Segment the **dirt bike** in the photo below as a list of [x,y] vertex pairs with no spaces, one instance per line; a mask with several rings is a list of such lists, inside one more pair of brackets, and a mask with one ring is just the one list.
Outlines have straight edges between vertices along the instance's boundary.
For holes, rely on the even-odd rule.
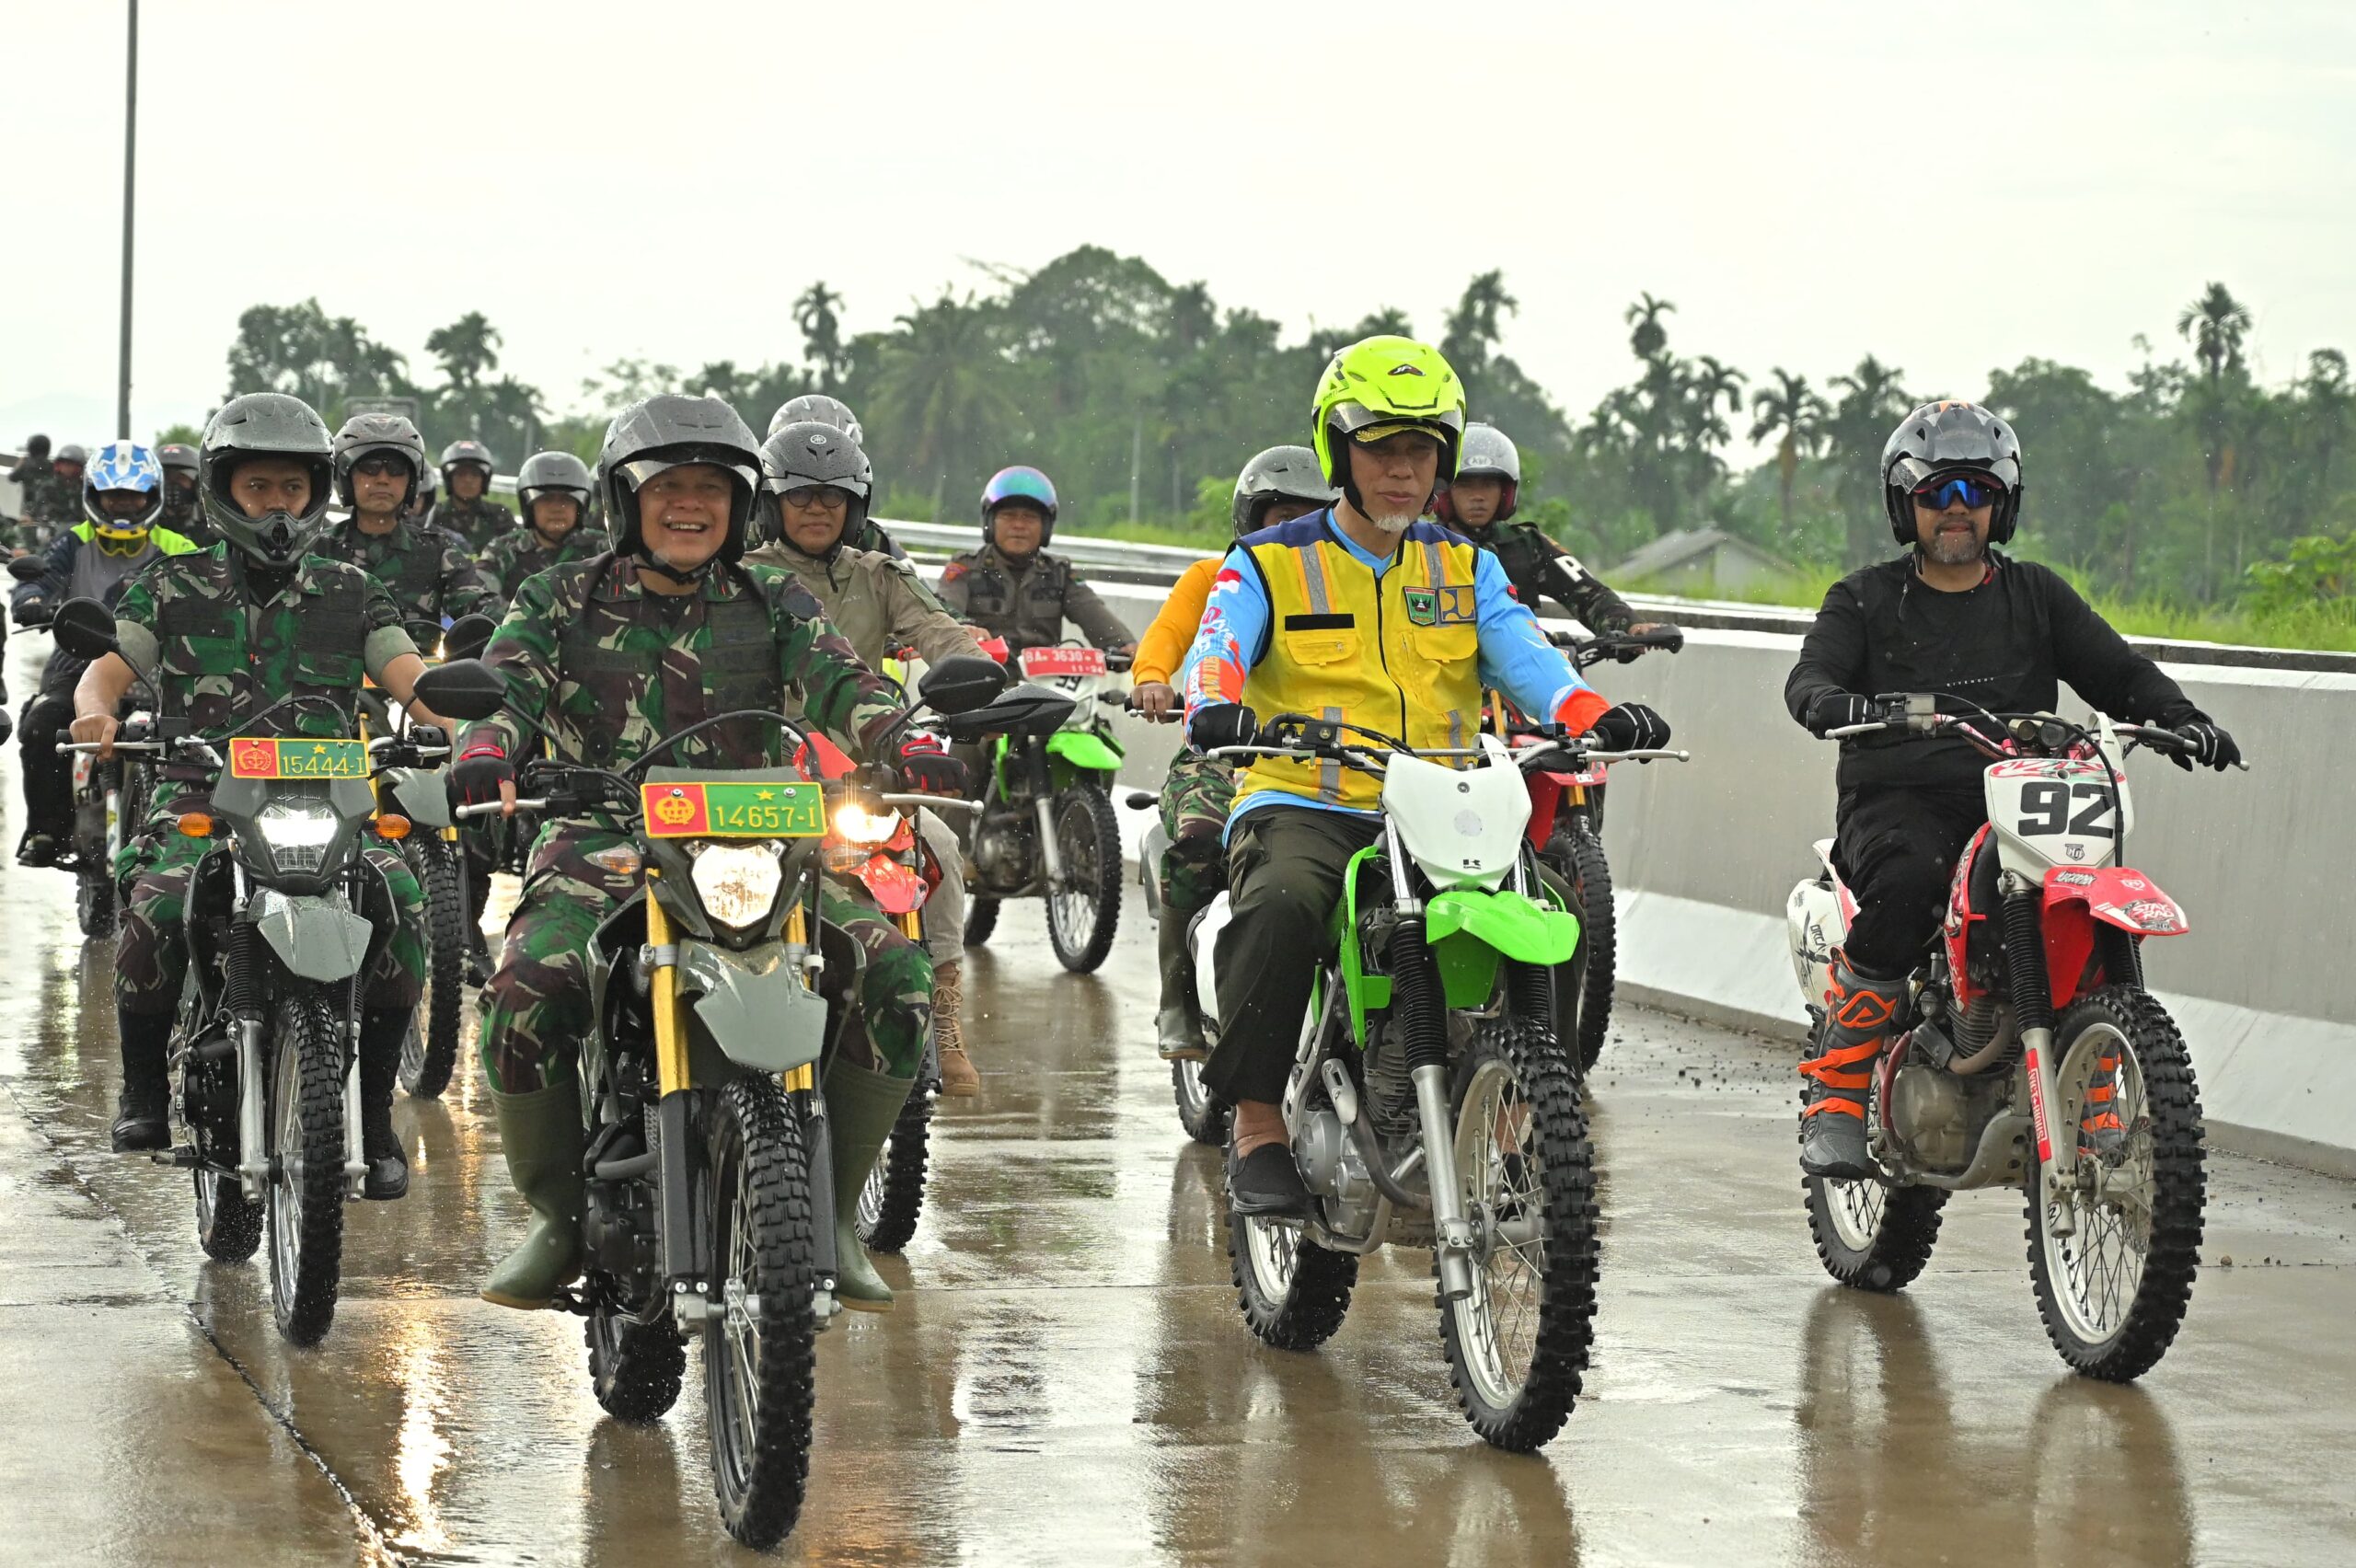
[[[1228,1142],[1230,1111],[1203,1086],[1200,1058],[1182,1058],[1169,1062],[1173,1100],[1183,1127],[1194,1141],[1217,1148]],[[1140,844],[1138,874],[1148,915],[1158,925],[1170,917],[1161,901],[1161,868],[1172,843],[1158,817],[1147,829]],[[1195,1026],[1201,1032],[1206,1051],[1215,1043],[1216,1020],[1197,1008],[1194,1010]],[[1138,791],[1127,795],[1126,802],[1132,810],[1156,810],[1160,801],[1154,793]]]
[[[1241,1309],[1253,1333],[1277,1348],[1311,1349],[1339,1329],[1363,1255],[1387,1245],[1434,1249],[1440,1332],[1459,1406],[1476,1433],[1499,1448],[1530,1452],[1552,1438],[1573,1409],[1590,1352],[1599,1256],[1591,1155],[1576,1064],[1554,1034],[1553,974],[1576,951],[1580,919],[1545,887],[1525,835],[1530,805],[1524,767],[1685,754],[1592,752],[1559,731],[1549,747],[1515,751],[1487,733],[1471,749],[1420,751],[1364,727],[1289,713],[1267,721],[1256,744],[1214,752],[1238,761],[1265,755],[1313,760],[1380,777],[1381,836],[1351,861],[1333,919],[1336,955],[1320,967],[1282,1105],[1293,1155],[1314,1205],[1309,1221],[1230,1214],[1228,1247]],[[1218,936],[1230,917],[1224,892],[1198,917],[1192,932],[1201,1017],[1216,1017]]]
[[[628,833],[644,876],[641,890],[597,928],[587,956],[596,1026],[583,1041],[579,1071],[586,1128],[585,1274],[557,1304],[584,1317],[592,1389],[602,1408],[624,1422],[656,1421],[678,1399],[688,1338],[701,1341],[710,1464],[723,1527],[746,1545],[767,1550],[792,1528],[805,1499],[814,1395],[814,1336],[835,1316],[835,1225],[820,1064],[843,1015],[818,989],[821,969],[855,974],[853,955],[832,945],[818,911],[830,819],[886,813],[870,776],[814,782],[796,768],[706,769],[660,765],[661,758],[698,732],[723,723],[766,722],[803,748],[813,737],[783,714],[748,710],[722,714],[663,738],[622,772],[536,759],[522,769],[523,810],[601,822]],[[1003,683],[997,665],[976,659],[947,662],[929,674],[921,691],[937,711],[980,704]],[[470,720],[495,710],[435,702],[434,710]],[[462,820],[499,813],[495,804],[460,807]],[[877,744],[884,751],[914,709]]]
[[[2108,1381],[2130,1381],[2159,1362],[2182,1322],[2196,1273],[2205,1197],[2203,1127],[2192,1065],[2175,1022],[2144,986],[2141,942],[2187,931],[2183,910],[2122,855],[2133,814],[2122,763],[2135,744],[2180,755],[2186,744],[2170,731],[2096,721],[2091,729],[2044,714],[1940,713],[1936,695],[1877,698],[1877,718],[1830,734],[1958,735],[1991,760],[1983,778],[1989,818],[1958,858],[1941,928],[1907,990],[1868,1081],[1865,1124],[1877,1179],[1805,1178],[1809,1226],[1823,1266],[1841,1284],[1881,1292],[1903,1288],[1927,1265],[1950,1192],[2015,1186],[2026,1193],[2029,1268],[2039,1313],[2053,1347],[2074,1371]],[[1822,870],[1794,888],[1786,906],[1793,963],[1812,1020],[1822,1028],[1833,962],[1856,905],[1834,870],[1830,839],[1815,846]]]
[[1085,974],[1099,968],[1111,950],[1120,913],[1123,856],[1111,788],[1125,752],[1102,709],[1126,702],[1127,657],[1074,644],[1024,650],[1015,660],[1026,679],[1068,693],[1072,703],[1055,725],[999,733],[991,750],[978,820],[972,828],[972,895],[964,935],[968,946],[984,944],[995,926],[1001,899],[1044,896],[1051,947],[1068,972]]

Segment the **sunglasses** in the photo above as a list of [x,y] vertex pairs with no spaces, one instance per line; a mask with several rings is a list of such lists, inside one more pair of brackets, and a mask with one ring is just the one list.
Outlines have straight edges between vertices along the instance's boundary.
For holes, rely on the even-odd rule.
[[403,458],[388,455],[372,455],[360,460],[353,465],[353,473],[374,478],[406,477],[410,473],[410,465]]
[[1911,495],[1916,503],[1934,511],[1943,510],[1958,499],[1966,508],[1974,509],[1991,505],[2004,493],[2004,487],[1990,478],[1980,476],[1947,476],[1931,478],[1912,490]]
[[784,502],[798,509],[819,509],[836,511],[847,509],[852,498],[850,492],[841,488],[829,485],[812,485],[791,488],[781,492]]

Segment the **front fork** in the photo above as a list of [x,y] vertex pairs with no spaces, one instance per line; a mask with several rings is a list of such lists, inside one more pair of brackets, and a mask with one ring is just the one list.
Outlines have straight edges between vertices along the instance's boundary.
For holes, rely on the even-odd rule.
[[1051,894],[1062,888],[1064,873],[1055,825],[1055,793],[1052,771],[1044,743],[1034,739],[1026,744],[1026,761],[1034,793],[1041,859],[1046,887]]
[[2076,1125],[2053,1126],[2062,1110],[2054,1058],[2055,1023],[2041,924],[2042,891],[2029,879],[2006,870],[2000,881],[2008,987],[2024,1049],[2023,1066],[2029,1090],[2038,1159],[2038,1195],[2049,1232],[2067,1235],[2074,1229],[2075,1206],[2062,1199],[2076,1184],[2078,1141]]
[[1425,940],[1425,905],[1409,880],[1410,859],[1393,824],[1385,819],[1386,852],[1393,881],[1393,908],[1399,917],[1390,942],[1393,976],[1393,1018],[1405,1032],[1404,1049],[1416,1098],[1428,1193],[1431,1200],[1441,1298],[1452,1302],[1465,1299],[1472,1293],[1475,1239],[1465,1207],[1453,1144],[1454,1122],[1449,1090],[1446,1000],[1436,963]]

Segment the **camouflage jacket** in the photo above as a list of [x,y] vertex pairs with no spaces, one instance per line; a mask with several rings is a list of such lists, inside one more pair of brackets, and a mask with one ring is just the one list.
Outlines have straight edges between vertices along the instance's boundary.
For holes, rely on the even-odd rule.
[[316,553],[361,568],[390,593],[407,621],[454,619],[477,611],[496,616],[500,607],[497,594],[456,545],[446,537],[403,519],[388,533],[375,536],[364,533],[355,521],[346,521],[320,537]]
[[1041,550],[1019,563],[989,546],[954,557],[942,571],[940,596],[950,612],[994,635],[1004,638],[1014,651],[1062,642],[1066,619],[1078,625],[1089,642],[1104,650],[1117,649],[1134,642],[1134,635],[1078,575],[1070,561]]
[[[289,575],[253,571],[243,552],[223,544],[205,551],[164,557],[132,579],[116,605],[116,632],[123,651],[136,667],[156,671],[162,713],[189,718],[200,732],[217,736],[252,723],[251,732],[345,736],[357,732],[352,710],[364,674],[379,679],[393,659],[417,651],[401,626],[400,610],[381,585],[348,564],[310,555]],[[271,705],[293,697],[322,697],[333,705],[308,703],[259,718]],[[173,767],[166,778],[200,778],[202,771]]]
[[491,591],[503,599],[511,600],[525,580],[552,567],[588,559],[607,545],[603,530],[575,525],[556,547],[549,547],[535,530],[525,525],[493,539],[476,564]]
[[516,515],[504,505],[491,500],[487,494],[472,502],[463,502],[445,493],[428,515],[427,522],[433,527],[448,530],[466,540],[471,555],[479,559],[491,543],[516,526]]
[[1624,631],[1637,620],[1634,609],[1534,524],[1509,522],[1477,530],[1460,528],[1463,536],[1497,557],[1519,601],[1534,614],[1542,614],[1542,598],[1553,598],[1592,632]]
[[[663,736],[730,710],[789,711],[790,699],[834,741],[858,755],[903,708],[898,687],[863,667],[812,597],[789,576],[763,567],[714,567],[693,595],[664,595],[642,589],[634,559],[607,551],[524,581],[483,656],[508,682],[505,709],[465,732],[460,751],[488,743],[518,758],[530,732],[545,736],[556,759],[617,770],[629,766]],[[723,767],[774,766],[785,753],[778,726],[747,721],[710,730],[666,754],[678,764]]]
[[61,479],[52,470],[46,467],[26,476],[22,481],[22,518],[29,523],[47,525],[52,527],[67,526],[85,520],[82,505],[83,480],[79,478]]

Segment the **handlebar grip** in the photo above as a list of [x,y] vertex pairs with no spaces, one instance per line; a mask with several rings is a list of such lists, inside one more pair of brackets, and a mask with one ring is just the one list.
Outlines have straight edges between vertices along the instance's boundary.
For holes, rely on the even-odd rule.
[[[465,804],[456,808],[453,813],[456,818],[469,820],[502,813],[503,807],[502,801]],[[550,803],[549,797],[528,799],[520,798],[514,803],[517,812],[547,810]]]

